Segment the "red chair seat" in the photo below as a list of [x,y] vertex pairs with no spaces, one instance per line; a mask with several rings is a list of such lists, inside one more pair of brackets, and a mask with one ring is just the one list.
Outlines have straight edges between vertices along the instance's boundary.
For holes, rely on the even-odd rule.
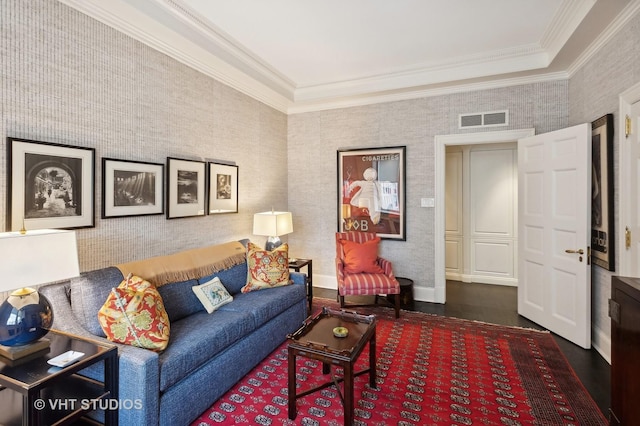
[[346,296],[351,295],[367,295],[390,294],[398,294],[400,290],[399,284],[396,279],[383,274],[375,274],[364,273],[360,274],[349,274],[345,275],[343,285],[339,294]]
[[395,316],[399,319],[400,301],[400,285],[394,275],[391,262],[381,257],[377,257],[377,263],[385,273],[362,273],[350,274],[345,271],[343,260],[344,258],[344,251],[340,241],[345,240],[352,241],[361,244],[376,238],[376,233],[351,232],[336,232],[336,272],[338,284],[338,295],[341,306],[345,307],[345,296],[352,296],[375,295],[377,303],[377,296],[382,294],[391,295],[395,295]]

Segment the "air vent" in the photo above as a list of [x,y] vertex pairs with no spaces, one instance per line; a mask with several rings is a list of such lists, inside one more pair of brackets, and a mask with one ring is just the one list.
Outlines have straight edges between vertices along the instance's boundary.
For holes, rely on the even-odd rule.
[[504,126],[508,125],[508,110],[504,110],[502,111],[495,111],[479,113],[463,114],[459,115],[459,129],[476,128],[489,127]]

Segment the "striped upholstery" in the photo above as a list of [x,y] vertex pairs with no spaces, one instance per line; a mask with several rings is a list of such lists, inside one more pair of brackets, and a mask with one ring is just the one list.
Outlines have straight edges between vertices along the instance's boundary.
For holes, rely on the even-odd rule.
[[400,294],[400,286],[393,273],[392,263],[385,259],[378,257],[378,263],[384,271],[384,274],[359,273],[360,274],[345,274],[342,260],[344,255],[340,240],[346,240],[361,243],[372,240],[377,237],[375,233],[352,232],[336,232],[336,269],[338,285],[338,296],[361,295]]

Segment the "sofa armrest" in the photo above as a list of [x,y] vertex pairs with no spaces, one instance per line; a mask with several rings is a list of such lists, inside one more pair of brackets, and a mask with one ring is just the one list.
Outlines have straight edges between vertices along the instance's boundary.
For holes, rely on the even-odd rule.
[[[95,341],[114,345],[118,347],[119,369],[119,397],[120,401],[127,400],[127,404],[123,405],[130,409],[119,409],[119,424],[158,424],[159,408],[159,365],[158,354],[152,351],[131,346],[114,343],[102,337],[94,335],[80,325],[73,313],[69,297],[68,282],[43,286],[37,290],[50,301],[54,315],[54,320],[52,328]],[[97,380],[102,377],[92,377]]]
[[290,274],[290,278],[293,282],[293,284],[304,285],[306,284],[307,276],[307,274],[298,272],[291,271]]
[[395,277],[393,271],[393,263],[384,258],[380,257],[378,257],[378,263],[383,270],[385,275],[389,276],[391,278],[395,279]]

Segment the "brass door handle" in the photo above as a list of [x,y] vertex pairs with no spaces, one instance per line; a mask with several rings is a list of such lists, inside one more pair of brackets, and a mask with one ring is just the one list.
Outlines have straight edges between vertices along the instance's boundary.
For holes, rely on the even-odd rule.
[[565,252],[565,253],[574,254],[578,254],[582,255],[584,254],[584,250],[582,249],[574,250],[570,249],[566,249]]

